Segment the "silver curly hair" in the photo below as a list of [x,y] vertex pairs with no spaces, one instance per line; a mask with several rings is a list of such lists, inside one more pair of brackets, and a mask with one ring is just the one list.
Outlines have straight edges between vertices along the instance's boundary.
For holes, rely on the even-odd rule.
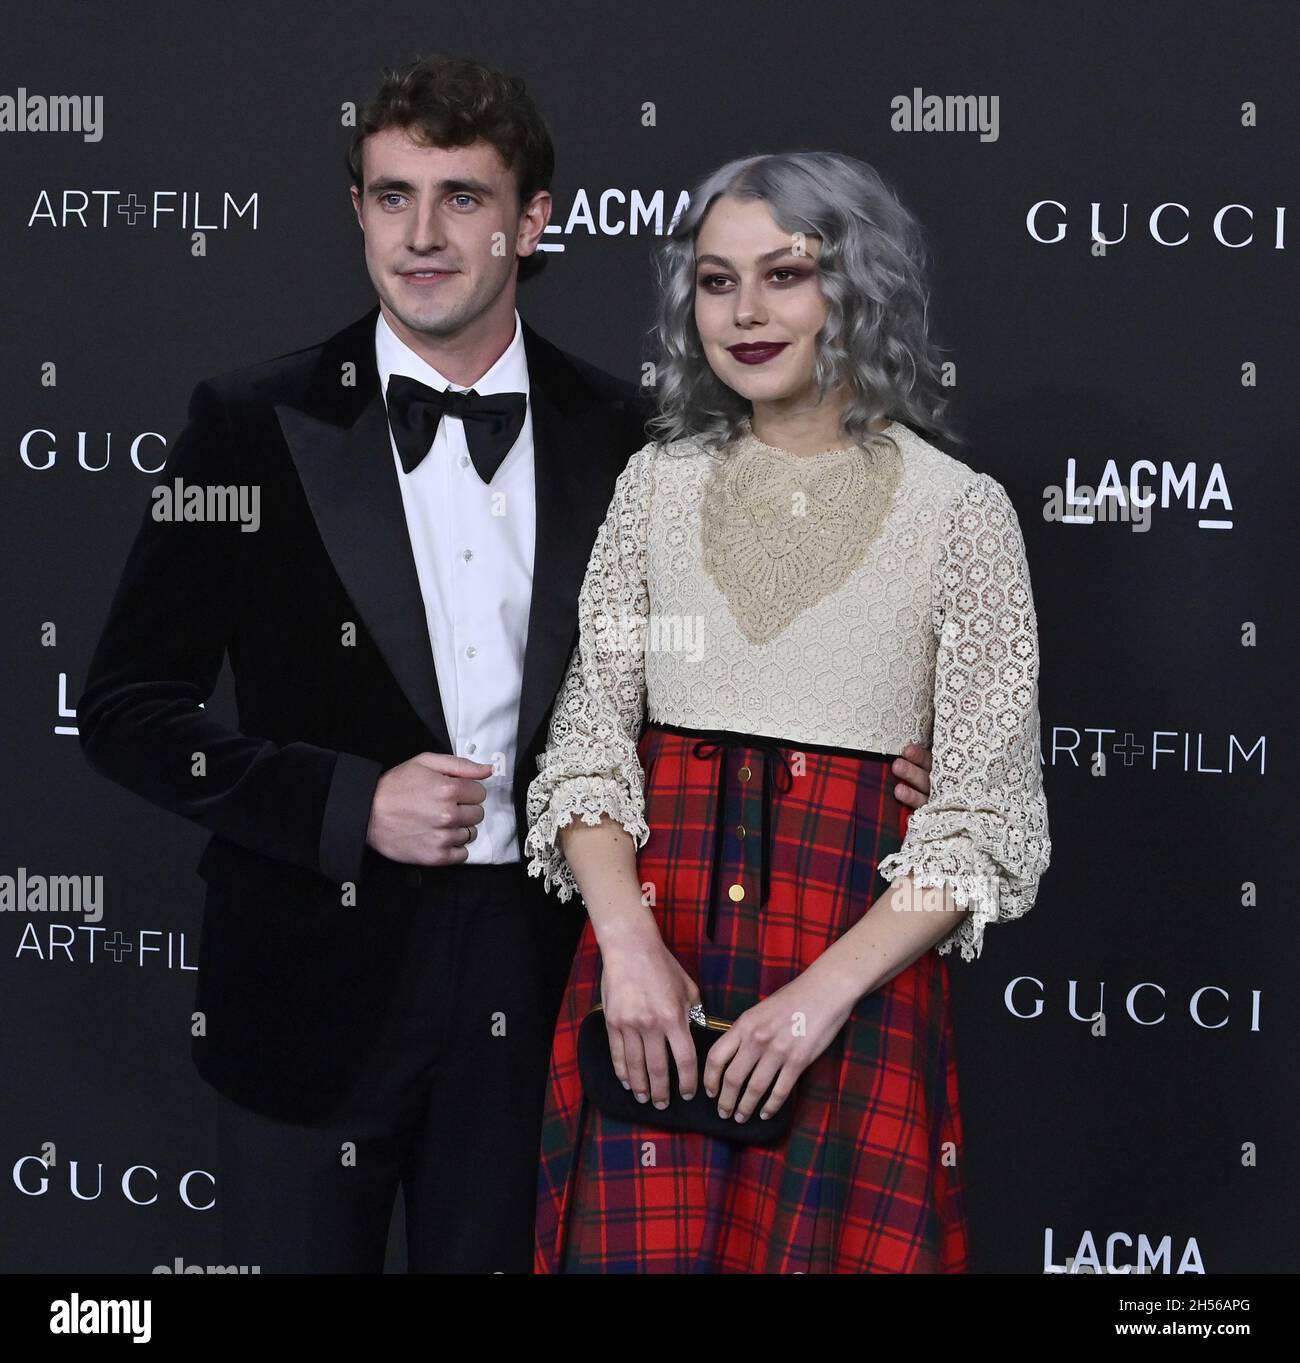
[[690,205],[653,253],[658,285],[655,322],[651,331],[657,410],[645,428],[660,445],[685,436],[713,449],[735,438],[752,405],[718,378],[704,356],[694,317],[696,285],[695,238],[712,204],[720,195],[764,200],[782,230],[821,238],[816,265],[829,316],[817,339],[815,374],[821,396],[843,383],[851,396],[841,422],[855,444],[868,448],[882,437],[868,429],[877,417],[889,418],[963,444],[944,416],[949,405],[939,381],[939,348],[928,338],[929,252],[921,226],[873,166],[838,152],[813,151],[758,155],[733,160],[707,175],[690,194]]

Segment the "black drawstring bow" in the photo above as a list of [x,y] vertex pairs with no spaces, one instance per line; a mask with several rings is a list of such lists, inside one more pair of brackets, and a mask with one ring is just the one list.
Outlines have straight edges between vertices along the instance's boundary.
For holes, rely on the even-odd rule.
[[725,813],[727,790],[727,750],[736,748],[763,753],[764,758],[764,774],[761,793],[760,864],[759,910],[764,909],[769,898],[771,849],[771,797],[774,788],[784,795],[792,789],[794,776],[783,747],[779,743],[754,736],[740,737],[719,732],[716,736],[698,739],[691,749],[694,756],[705,760],[721,753],[715,815],[716,827],[706,932],[709,941],[714,941],[717,909],[720,895],[726,825]]

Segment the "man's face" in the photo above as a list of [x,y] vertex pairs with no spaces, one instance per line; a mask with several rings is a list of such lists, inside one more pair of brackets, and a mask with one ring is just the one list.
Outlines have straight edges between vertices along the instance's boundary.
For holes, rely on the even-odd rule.
[[484,314],[513,311],[516,254],[531,254],[550,216],[551,195],[541,190],[521,213],[515,176],[491,144],[481,139],[465,147],[444,149],[415,143],[404,129],[386,129],[367,138],[363,146],[363,190],[352,189],[353,206],[364,235],[367,269],[381,302],[408,330],[434,338],[459,334]]

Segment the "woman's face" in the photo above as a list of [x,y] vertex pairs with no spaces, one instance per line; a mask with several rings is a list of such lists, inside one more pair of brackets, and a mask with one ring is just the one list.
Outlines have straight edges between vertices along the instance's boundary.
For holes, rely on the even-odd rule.
[[695,320],[708,362],[721,381],[754,404],[816,401],[815,341],[829,314],[815,262],[822,245],[819,236],[793,237],[776,223],[765,201],[722,196],[710,207],[696,235]]

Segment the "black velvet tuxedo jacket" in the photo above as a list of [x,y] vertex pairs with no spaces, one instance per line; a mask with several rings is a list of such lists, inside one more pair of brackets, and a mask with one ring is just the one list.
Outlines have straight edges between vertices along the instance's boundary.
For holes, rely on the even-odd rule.
[[[198,1070],[219,1090],[251,1107],[296,1121],[323,1117],[358,1070],[415,900],[410,869],[383,858],[364,842],[373,793],[381,773],[422,751],[451,751],[375,361],[376,307],[325,343],[201,382],[190,399],[188,424],[171,448],[158,484],[259,488],[260,528],[248,534],[235,522],[154,520],[152,501],[133,544],[77,708],[81,747],[95,770],[213,833],[197,867],[207,884],[195,999],[207,1026],[192,1046]],[[635,388],[554,347],[524,323],[535,451],[536,541],[513,789],[520,841],[526,831],[523,803],[576,635],[578,591],[619,471],[645,440],[646,405]],[[230,728],[203,709],[228,653],[235,682],[238,724]],[[343,903],[345,881],[356,884],[356,905]],[[539,912],[569,908],[542,896]]]

